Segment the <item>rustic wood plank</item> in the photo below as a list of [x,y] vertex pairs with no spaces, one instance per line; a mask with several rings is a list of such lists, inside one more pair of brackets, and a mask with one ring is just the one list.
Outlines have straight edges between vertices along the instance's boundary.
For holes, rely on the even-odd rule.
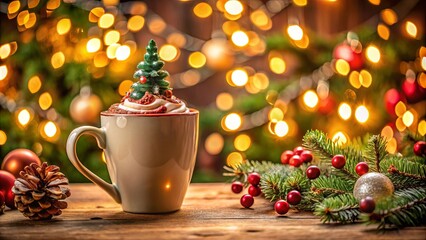
[[272,204],[262,198],[256,198],[252,209],[243,209],[239,203],[239,195],[231,193],[229,184],[191,184],[181,210],[171,214],[133,214],[122,212],[120,205],[114,203],[112,199],[101,190],[92,184],[71,184],[72,196],[68,199],[69,207],[61,216],[49,221],[31,221],[26,219],[17,211],[8,210],[5,214],[0,216],[0,239],[145,239],[199,239],[203,238],[216,239],[262,239],[266,238],[273,239],[358,239],[426,239],[426,226],[407,228],[397,231],[389,231],[383,234],[376,233],[375,226],[365,226],[361,224],[342,225],[332,224],[325,225],[320,223],[318,218],[309,213],[291,211],[285,216],[278,216],[273,212]]

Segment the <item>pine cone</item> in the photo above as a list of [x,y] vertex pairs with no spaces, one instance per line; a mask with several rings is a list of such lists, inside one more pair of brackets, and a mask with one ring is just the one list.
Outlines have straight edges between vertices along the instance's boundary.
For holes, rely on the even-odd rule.
[[63,173],[59,172],[60,168],[54,165],[48,166],[45,162],[40,166],[34,163],[26,167],[20,173],[21,178],[17,178],[13,187],[12,190],[15,195],[14,201],[17,208],[25,216],[33,220],[37,220],[50,219],[54,216],[62,214],[62,209],[67,208],[67,202],[61,201],[70,196],[70,191],[68,187],[68,180]]

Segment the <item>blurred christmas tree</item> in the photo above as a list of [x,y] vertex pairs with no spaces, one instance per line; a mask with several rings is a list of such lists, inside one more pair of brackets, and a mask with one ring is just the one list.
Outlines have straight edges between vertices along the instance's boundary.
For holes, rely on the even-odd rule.
[[[201,135],[198,162],[199,171],[195,173],[194,181],[212,180],[206,171],[220,169],[224,160],[231,166],[247,159],[262,159],[278,162],[282,151],[300,144],[302,135],[309,129],[321,129],[343,145],[366,132],[380,133],[390,140],[387,149],[392,153],[399,151],[400,132],[408,131],[422,136],[426,134],[425,108],[426,68],[426,49],[422,44],[424,40],[424,20],[408,17],[411,10],[422,9],[423,3],[406,1],[381,3],[373,0],[361,4],[376,8],[377,14],[359,28],[328,38],[320,36],[304,27],[302,19],[290,13],[328,4],[323,2],[291,1],[247,1],[175,2],[162,5],[157,9],[182,6],[182,11],[173,11],[179,18],[192,19],[195,26],[219,26],[204,40],[178,30],[149,8],[159,1],[82,1],[38,0],[16,1],[1,3],[0,26],[0,160],[12,149],[28,148],[40,155],[41,159],[60,166],[71,181],[84,181],[83,177],[76,173],[65,156],[64,145],[69,132],[78,125],[87,124],[97,125],[99,112],[120,99],[133,83],[132,74],[144,51],[143,47],[151,37],[164,39],[165,44],[159,44],[159,54],[161,59],[172,64],[170,82],[176,94],[191,103],[203,91],[201,98],[216,98],[216,104],[196,105],[201,111]],[[106,177],[106,168],[101,162],[102,155],[91,138],[82,138],[79,143],[79,154],[90,169]],[[207,85],[220,79],[226,73],[227,86],[200,90],[200,85]],[[288,22],[282,22],[283,15],[288,17]],[[216,172],[212,176],[217,179],[220,173]]]

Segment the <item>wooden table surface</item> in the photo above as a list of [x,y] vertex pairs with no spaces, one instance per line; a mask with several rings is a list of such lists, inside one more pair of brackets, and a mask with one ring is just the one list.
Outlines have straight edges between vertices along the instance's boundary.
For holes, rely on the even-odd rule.
[[116,204],[108,195],[93,184],[71,184],[72,196],[67,200],[69,205],[60,216],[48,221],[34,221],[28,220],[16,210],[7,210],[4,215],[0,215],[0,239],[136,239],[344,239],[426,239],[426,226],[406,228],[398,231],[390,231],[383,233],[377,233],[374,226],[366,226],[362,224],[341,225],[333,224],[322,225],[319,219],[311,214],[291,211],[284,216],[278,216],[274,211],[271,203],[261,198],[256,198],[252,209],[243,209],[239,202],[240,194],[233,194],[230,190],[230,184],[191,184],[181,210],[170,214],[132,214],[122,212],[120,205]]

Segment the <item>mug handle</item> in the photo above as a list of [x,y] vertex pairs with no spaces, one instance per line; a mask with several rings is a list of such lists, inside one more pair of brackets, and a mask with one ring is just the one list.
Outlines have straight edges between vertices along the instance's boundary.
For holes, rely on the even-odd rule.
[[90,126],[82,126],[73,130],[70,134],[67,140],[66,146],[66,150],[68,157],[73,165],[77,168],[78,171],[91,181],[100,187],[110,195],[117,203],[121,203],[121,198],[118,189],[112,184],[106,182],[84,166],[79,159],[77,155],[76,148],[77,142],[79,138],[83,135],[87,134],[93,136],[97,141],[98,147],[102,149],[106,149],[106,137],[104,129]]

